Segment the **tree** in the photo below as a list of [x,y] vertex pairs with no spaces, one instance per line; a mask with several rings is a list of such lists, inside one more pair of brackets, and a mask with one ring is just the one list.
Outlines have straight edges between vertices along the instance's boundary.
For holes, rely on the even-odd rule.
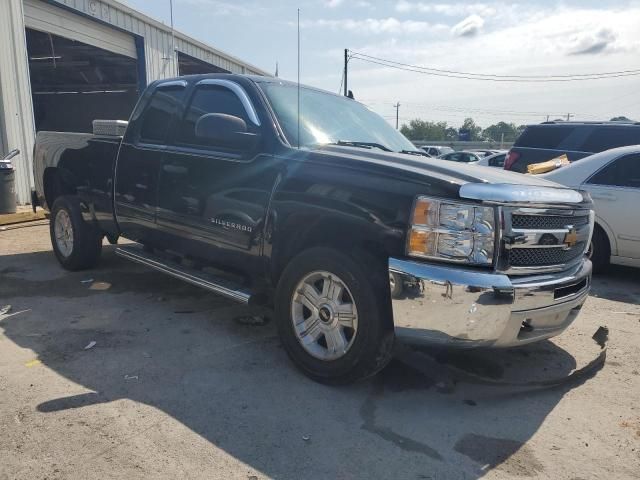
[[477,141],[482,139],[481,135],[482,129],[480,126],[478,126],[472,118],[466,118],[463,123],[459,130],[460,132],[465,131],[469,131],[469,141]]
[[498,142],[502,140],[502,135],[504,135],[504,142],[513,142],[521,132],[520,128],[524,129],[524,126],[517,127],[514,123],[508,123],[501,121],[484,129],[482,136],[485,138]]
[[411,140],[424,141],[439,141],[456,140],[457,134],[454,129],[448,126],[446,122],[432,122],[415,119],[409,122],[409,125],[404,124],[400,130],[405,136]]
[[611,118],[610,122],[611,121],[631,121],[630,119],[625,116],[618,116]]

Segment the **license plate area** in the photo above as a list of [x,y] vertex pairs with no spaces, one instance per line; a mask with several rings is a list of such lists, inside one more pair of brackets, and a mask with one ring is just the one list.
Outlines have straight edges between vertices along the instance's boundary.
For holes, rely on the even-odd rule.
[[558,300],[564,298],[577,294],[587,287],[589,279],[585,278],[579,282],[575,284],[558,288],[554,290],[554,300]]

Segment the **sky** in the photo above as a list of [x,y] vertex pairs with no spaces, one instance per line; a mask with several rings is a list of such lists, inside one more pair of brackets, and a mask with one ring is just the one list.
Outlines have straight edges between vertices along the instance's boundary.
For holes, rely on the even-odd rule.
[[[640,0],[491,1],[365,0],[173,0],[175,29],[272,73],[278,63],[280,77],[294,81],[297,76],[297,8],[301,17],[301,82],[338,93],[341,83],[345,48],[358,53],[402,63],[444,70],[496,75],[567,75],[640,70]],[[471,117],[483,128],[500,121],[524,124],[571,116],[575,120],[605,120],[621,115],[640,120],[640,75],[585,81],[559,82],[494,82],[435,76],[405,71],[353,58],[349,62],[349,87],[357,98],[395,125],[395,104],[399,102],[400,124],[415,118],[433,121],[445,121],[455,127],[460,126],[465,117]],[[169,0],[120,0],[169,25]]]

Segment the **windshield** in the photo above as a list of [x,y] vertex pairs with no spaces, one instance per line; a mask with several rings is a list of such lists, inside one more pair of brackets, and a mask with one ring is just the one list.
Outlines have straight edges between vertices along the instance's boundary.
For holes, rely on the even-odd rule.
[[[376,144],[396,152],[407,151],[415,151],[416,147],[400,133],[394,129],[381,117],[354,100],[308,88],[300,87],[300,147],[308,147],[324,144],[348,143],[366,146]],[[261,83],[261,87],[267,96],[289,143],[293,146],[298,146],[297,86],[275,83]]]

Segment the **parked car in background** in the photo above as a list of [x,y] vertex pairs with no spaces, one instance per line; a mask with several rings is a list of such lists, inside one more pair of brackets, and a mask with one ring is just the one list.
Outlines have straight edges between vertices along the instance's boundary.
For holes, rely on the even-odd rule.
[[640,144],[640,122],[575,122],[553,121],[527,126],[523,132],[516,140],[506,158],[504,168],[510,170],[526,174],[528,165],[548,161],[565,153],[571,163],[587,156],[617,147]]
[[474,163],[478,161],[482,158],[479,154],[473,152],[463,151],[458,152],[453,152],[442,155],[437,158],[441,159],[451,161],[466,163]]
[[482,157],[487,157],[501,152],[500,150],[488,149],[469,149],[471,150],[467,150],[467,151],[475,153]]
[[420,148],[433,157],[437,157],[444,154],[452,152],[454,152],[454,149],[450,147],[446,146],[422,146]]
[[591,195],[595,205],[595,227],[589,252],[595,271],[601,271],[610,263],[634,266],[640,266],[640,145],[612,149],[587,157],[577,162],[540,176],[558,183],[588,191]]
[[505,160],[507,153],[506,151],[502,151],[482,158],[474,164],[476,165],[503,168]]

